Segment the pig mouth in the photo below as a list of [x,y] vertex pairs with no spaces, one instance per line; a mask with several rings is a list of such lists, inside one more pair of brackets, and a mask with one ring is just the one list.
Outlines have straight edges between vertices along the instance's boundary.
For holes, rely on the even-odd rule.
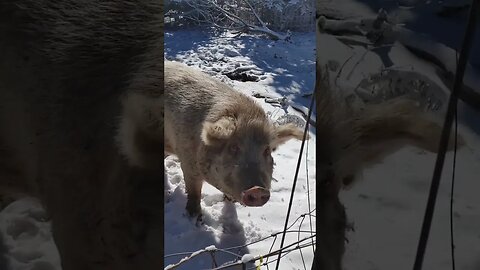
[[[245,203],[241,198],[242,195],[241,194],[239,199],[238,196],[234,196],[224,192],[223,191],[224,195],[224,199],[227,201],[234,203],[238,203],[245,207],[249,207]],[[242,193],[243,195],[243,192]]]
[[223,192],[224,194],[224,199],[231,202],[235,203],[236,202],[240,202],[239,200],[235,199],[235,197],[227,193]]

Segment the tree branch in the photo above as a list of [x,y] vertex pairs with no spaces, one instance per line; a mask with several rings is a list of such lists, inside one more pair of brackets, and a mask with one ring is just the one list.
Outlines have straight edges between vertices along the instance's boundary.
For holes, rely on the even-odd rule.
[[[198,1],[194,0],[187,0],[186,4],[193,8],[198,14],[197,18],[192,17],[188,17],[198,23],[208,23],[220,29],[236,31],[247,33],[263,34],[274,40],[284,40],[288,38],[289,34],[284,35],[276,32],[268,28],[267,26],[256,11],[253,5],[247,0],[242,0],[249,8],[250,11],[256,19],[258,25],[254,23],[249,23],[247,20],[217,4],[215,1],[211,0]],[[200,19],[201,16],[204,19]]]
[[247,4],[254,15],[259,23],[263,26],[261,27],[267,27],[263,21],[262,21],[257,13],[253,7],[248,0],[244,0],[245,3]]

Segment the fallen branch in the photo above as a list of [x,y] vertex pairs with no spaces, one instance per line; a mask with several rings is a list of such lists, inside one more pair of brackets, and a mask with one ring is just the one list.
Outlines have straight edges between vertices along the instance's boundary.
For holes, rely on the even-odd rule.
[[[284,97],[273,97],[264,95],[259,93],[255,93],[253,96],[256,98],[262,98],[264,99],[266,103],[274,104],[278,104],[281,107],[285,109],[288,107],[290,107],[296,111],[300,113],[305,120],[306,122],[308,112],[308,108],[304,106],[293,103],[288,100],[288,98]],[[315,127],[316,125],[316,119],[314,115],[312,115],[309,124]],[[307,95],[309,96],[313,95],[311,93]]]
[[240,1],[247,5],[246,6],[255,19],[255,22],[250,22],[231,11],[219,5],[213,0],[206,0],[202,1],[194,0],[189,0],[185,2],[198,13],[197,16],[189,16],[189,19],[193,20],[199,23],[208,23],[216,27],[221,29],[234,31],[238,33],[249,33],[265,35],[274,40],[286,40],[290,37],[290,33],[282,34],[274,31],[269,28],[256,11],[253,5],[247,0]]
[[172,270],[177,268],[184,263],[188,261],[197,256],[207,252],[211,252],[210,253],[216,250],[216,247],[214,246],[209,246],[205,248],[192,253],[188,256],[181,259],[178,263],[172,264],[169,265],[164,268],[164,270]]
[[[322,30],[327,33],[336,35],[340,34],[348,36],[338,36],[337,38],[346,44],[370,47],[373,45],[380,46],[393,46],[394,42],[399,42],[418,57],[434,63],[437,69],[436,73],[445,85],[451,91],[453,83],[454,74],[456,69],[456,62],[457,54],[455,50],[443,44],[432,41],[424,36],[407,29],[403,27],[391,24],[386,20],[382,21],[381,25],[372,26],[379,20],[373,18],[358,20],[348,20],[342,21],[329,19],[322,17],[319,24]],[[458,97],[467,104],[480,111],[480,89],[476,89],[478,86],[477,78],[480,72],[470,65],[467,65],[464,83]],[[382,36],[373,42],[369,36]]]
[[254,65],[247,65],[245,66],[240,66],[232,70],[228,71],[225,71],[221,74],[225,75],[231,79],[245,82],[246,81],[253,81],[255,82],[260,80],[260,74],[261,76],[264,72]]
[[[456,68],[457,56],[456,51],[440,43],[436,43],[409,30],[403,28],[395,27],[392,36],[396,37],[398,41],[404,45],[408,49],[417,56],[432,62],[438,67],[436,72],[447,87],[451,91],[453,86],[454,76]],[[469,81],[476,81],[469,76],[479,76],[478,71],[474,69],[471,65],[467,64],[465,75],[464,83],[459,94],[460,99],[480,112],[480,89],[474,89],[474,85],[469,85]]]

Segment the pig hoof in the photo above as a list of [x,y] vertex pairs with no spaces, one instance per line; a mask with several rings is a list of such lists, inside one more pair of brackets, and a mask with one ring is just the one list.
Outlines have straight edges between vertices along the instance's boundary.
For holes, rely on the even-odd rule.
[[189,216],[190,217],[194,217],[200,215],[201,215],[201,209],[200,205],[195,204],[191,204],[187,203],[187,205],[186,209]]
[[189,219],[192,223],[194,222],[196,227],[198,227],[205,224],[204,223],[203,214],[191,214],[187,212],[183,214],[183,216]]
[[198,227],[202,225],[204,225],[203,215],[201,214],[200,213],[197,217],[196,222],[196,226]]

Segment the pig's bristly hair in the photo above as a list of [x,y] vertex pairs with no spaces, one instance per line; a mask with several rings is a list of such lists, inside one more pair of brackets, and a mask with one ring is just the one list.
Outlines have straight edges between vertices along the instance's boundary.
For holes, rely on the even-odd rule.
[[217,121],[212,123],[213,122],[204,122],[203,127],[201,134],[201,138],[203,142],[207,145],[212,145],[219,141],[229,139],[235,131],[236,127],[236,122],[234,118],[226,116],[221,118]]
[[[298,140],[302,140],[303,138],[303,134],[304,132],[294,124],[290,123],[285,125],[275,127],[273,133],[273,138],[271,143],[272,147],[272,148],[276,148],[280,145],[284,143],[293,138],[294,138]],[[306,139],[308,139],[308,135],[307,133]]]
[[201,136],[203,142],[207,145],[213,145],[224,140],[232,138],[247,138],[256,143],[263,144],[269,144],[274,148],[293,138],[303,140],[303,131],[292,123],[275,127],[262,108],[252,99],[240,93],[234,93],[235,102],[229,102],[225,110],[217,112],[215,120],[206,121],[203,125]]
[[262,108],[252,99],[240,93],[235,93],[235,102],[232,102],[225,106],[227,109],[217,112],[217,118],[213,121],[206,121],[203,125],[201,136],[203,142],[207,145],[211,145],[221,141],[234,137],[238,138],[245,137],[252,137],[256,141],[269,143],[272,132],[272,124],[271,124]]
[[273,149],[293,138],[300,140],[303,140],[303,131],[293,124],[288,124],[280,126],[274,126],[268,119],[263,117],[253,118],[250,116],[240,116],[236,118],[230,117],[224,117],[213,123],[209,122],[205,122],[202,132],[202,141],[207,145],[212,145],[218,142],[232,138],[244,138],[259,144],[269,144]]

